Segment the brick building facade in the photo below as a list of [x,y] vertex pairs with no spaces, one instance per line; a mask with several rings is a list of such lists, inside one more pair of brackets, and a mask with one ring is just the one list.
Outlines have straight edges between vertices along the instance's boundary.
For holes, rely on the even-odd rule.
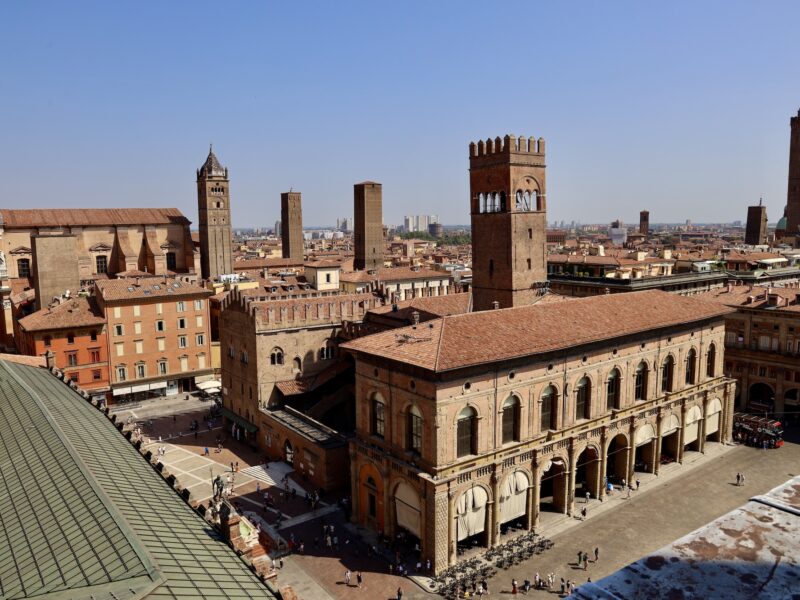
[[196,285],[174,279],[149,277],[144,278],[98,281],[96,296],[100,308],[106,316],[111,388],[113,401],[135,400],[153,395],[169,395],[194,389],[194,377],[212,375],[210,324],[208,299],[213,293]]
[[722,376],[725,308],[656,291],[622,295],[612,295],[451,317],[363,338],[342,346],[356,357],[357,432],[350,449],[354,521],[393,537],[401,528],[420,539],[423,559],[430,558],[437,572],[457,561],[456,546],[470,537],[487,548],[502,543],[501,526],[515,521],[529,529],[537,526],[544,511],[574,514],[576,496],[604,496],[603,481],[632,481],[637,471],[658,472],[662,458],[681,462],[686,452],[703,450],[706,442],[730,440],[734,383]]

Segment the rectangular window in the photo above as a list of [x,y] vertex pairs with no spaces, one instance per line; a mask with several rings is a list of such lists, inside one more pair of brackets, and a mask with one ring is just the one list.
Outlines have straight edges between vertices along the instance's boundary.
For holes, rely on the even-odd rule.
[[77,353],[68,353],[67,356],[68,362],[68,366],[73,367],[78,366],[78,360]]
[[204,344],[204,334],[198,334],[196,337],[196,344],[199,346],[203,346]]
[[90,337],[91,341],[97,341],[97,333],[96,331],[92,331],[90,334]]
[[133,308],[133,315],[137,317],[141,315],[141,309],[140,305],[134,305]]
[[176,304],[176,308],[177,312],[184,312],[185,310],[185,303],[182,301],[178,301]]
[[188,371],[189,370],[188,361],[188,357],[183,356],[185,357],[180,357],[180,368],[182,372]]
[[473,440],[474,436],[473,432],[474,426],[474,418],[470,417],[466,418],[462,418],[457,421],[457,456],[460,457],[467,456],[473,453]]
[[119,324],[115,325],[115,335],[118,336],[123,336],[124,334],[124,327],[122,324]]
[[327,283],[331,283],[331,273],[330,275],[329,273],[325,275],[325,282]]
[[96,272],[99,274],[106,274],[108,269],[107,268],[107,256],[103,255],[96,256]]
[[161,375],[166,375],[168,372],[168,365],[167,361],[161,361],[158,363],[159,373]]
[[79,378],[79,374],[76,372],[69,374],[69,377],[72,382],[78,383]]
[[18,274],[19,278],[30,277],[31,273],[30,259],[24,258],[17,260]]
[[141,334],[142,329],[141,324],[141,322],[135,322],[134,325],[134,333],[137,334]]
[[759,349],[762,350],[769,350],[770,348],[771,342],[771,338],[768,336],[761,335],[763,336],[759,336]]
[[204,369],[206,366],[206,358],[204,354],[199,354],[198,357],[198,369]]
[[187,346],[187,340],[186,336],[178,336],[178,347],[181,348],[186,348]]
[[156,306],[156,314],[160,315],[163,314],[163,304],[161,303],[157,303]]
[[117,380],[120,381],[126,381],[127,377],[126,367],[117,367]]
[[158,351],[162,351],[162,353],[165,349],[165,338],[157,338],[157,345]]
[[195,300],[194,303],[195,310],[202,310],[203,308],[203,300]]
[[178,329],[185,329],[186,327],[186,322],[185,318],[179,318],[178,321]]
[[137,372],[137,378],[141,379],[146,377],[146,365],[142,364],[140,364],[136,366]]
[[100,362],[100,351],[97,349],[93,350],[90,350],[91,363],[95,363]]
[[158,320],[155,322],[156,330],[157,331],[161,332],[165,331],[165,322],[162,320]]
[[198,315],[197,317],[196,315],[196,327],[200,328],[203,327],[203,319],[202,315]]
[[102,376],[102,374],[100,370],[94,370],[93,369],[92,374],[93,381],[97,381],[101,380]]
[[114,307],[113,312],[114,317],[117,318],[121,318],[121,307],[117,306],[118,307]]
[[47,347],[51,347],[52,339],[50,336],[45,336],[43,342],[44,340],[44,346]]
[[115,344],[116,352],[116,356],[124,356],[124,344],[122,343],[117,343]]
[[166,252],[166,266],[169,271],[176,271],[177,269],[176,252]]
[[385,405],[377,399],[373,399],[372,404],[372,434],[382,438],[384,437],[385,429]]
[[141,340],[136,340],[135,343],[135,348],[136,354],[142,354],[143,352],[143,341]]

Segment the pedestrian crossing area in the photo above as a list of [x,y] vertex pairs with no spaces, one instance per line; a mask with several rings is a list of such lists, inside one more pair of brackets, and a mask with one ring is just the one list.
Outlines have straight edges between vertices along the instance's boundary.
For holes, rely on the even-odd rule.
[[[265,484],[283,489],[284,487],[283,481],[286,476],[294,470],[285,463],[273,462],[272,463],[257,465],[240,470],[239,472]],[[298,494],[304,495],[307,491],[291,479],[288,480],[290,488],[295,489]]]

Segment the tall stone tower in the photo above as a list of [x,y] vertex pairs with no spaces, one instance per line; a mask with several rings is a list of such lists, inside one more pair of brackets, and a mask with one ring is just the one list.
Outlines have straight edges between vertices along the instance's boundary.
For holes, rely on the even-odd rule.
[[649,234],[649,211],[645,210],[640,211],[639,229],[639,233],[647,238]]
[[201,168],[197,170],[197,179],[202,278],[207,279],[233,273],[232,244],[232,231],[231,226],[228,170],[222,166],[210,148],[207,159]]
[[281,231],[282,253],[283,258],[290,258],[296,261],[302,262],[304,258],[304,246],[302,226],[301,193],[297,192],[287,192],[281,194]]
[[382,213],[382,184],[368,181],[360,183],[354,185],[354,211],[355,215],[354,228],[354,242],[355,248],[354,269],[359,270],[369,270],[380,269],[383,265],[384,239]]
[[798,114],[790,119],[791,132],[790,137],[789,169],[788,178],[788,187],[786,212],[787,220],[787,234],[796,238],[795,246],[800,245],[800,110],[798,110]]
[[767,243],[767,217],[766,208],[761,202],[757,205],[748,207],[745,235],[745,243],[751,245],[762,245]]
[[529,304],[547,287],[546,257],[546,205],[545,140],[507,135],[503,139],[497,138],[470,144],[470,172],[473,278],[473,310],[492,309],[496,301],[502,309]]

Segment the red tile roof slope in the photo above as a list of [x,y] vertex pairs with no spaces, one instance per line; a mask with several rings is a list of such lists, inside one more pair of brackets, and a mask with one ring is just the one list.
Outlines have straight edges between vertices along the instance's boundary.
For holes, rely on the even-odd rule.
[[59,305],[49,308],[44,308],[20,319],[19,324],[24,331],[38,331],[103,325],[106,321],[94,298],[77,297],[65,300]]
[[514,308],[449,316],[423,324],[368,336],[346,343],[342,347],[357,353],[382,357],[436,372],[550,352],[664,327],[679,325],[725,315],[733,311],[728,307],[654,290],[621,294],[614,294]]
[[6,228],[13,227],[57,227],[80,226],[122,225],[188,224],[189,220],[177,208],[125,208],[115,209],[87,208],[83,209],[0,209],[0,215]]
[[127,279],[105,280],[97,281],[96,285],[104,300],[109,301],[146,298],[163,297],[168,296],[175,297],[191,295],[213,296],[212,291],[193,284],[168,278],[147,277],[138,281]]

